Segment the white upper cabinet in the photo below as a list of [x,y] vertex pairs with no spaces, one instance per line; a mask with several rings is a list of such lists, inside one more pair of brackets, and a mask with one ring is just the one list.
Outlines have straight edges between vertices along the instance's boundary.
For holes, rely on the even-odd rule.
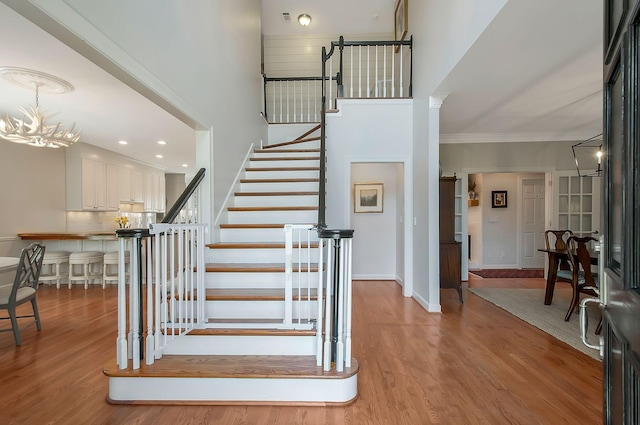
[[113,165],[108,165],[104,162],[86,158],[83,158],[79,169],[72,164],[68,164],[67,176],[67,209],[72,210],[107,211],[115,211],[118,209],[117,186],[117,170]]

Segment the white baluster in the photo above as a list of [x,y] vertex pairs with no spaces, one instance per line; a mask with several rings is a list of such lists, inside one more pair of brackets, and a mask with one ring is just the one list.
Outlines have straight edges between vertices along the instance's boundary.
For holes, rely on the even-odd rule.
[[375,48],[375,82],[374,80],[375,88],[375,97],[379,97],[378,76],[378,45],[376,45]]
[[358,76],[357,81],[358,93],[358,97],[361,98],[362,96],[362,79],[361,75],[362,65],[361,61],[362,59],[362,46],[358,46],[358,61],[356,66],[357,68]]
[[[155,344],[153,328],[154,314],[155,307],[153,294],[154,286],[152,260],[151,237],[146,239],[147,279],[146,283],[147,303],[147,332],[145,354],[145,360],[147,365],[153,364],[155,360]],[[124,256],[122,253],[120,256],[119,263],[123,266],[119,273],[124,273]]]
[[367,97],[371,97],[371,76],[369,75],[371,66],[371,60],[369,50],[369,46],[367,46]]
[[[140,365],[140,348],[139,313],[140,315],[139,306],[139,289],[140,283],[138,271],[140,266],[138,255],[135,255],[133,263],[130,268],[130,273],[135,275],[135,279],[131,281],[130,288],[130,313],[132,317],[130,318],[131,336],[129,343],[131,347],[130,353],[132,361],[132,368],[135,370],[139,369]],[[141,240],[137,239],[135,241],[136,245],[134,249],[138,250],[138,246]]]
[[351,335],[352,305],[352,238],[348,239],[344,239],[346,253],[345,257],[347,262],[346,285],[345,292],[346,296],[345,315],[345,367],[351,367],[351,348],[352,344]]
[[[329,83],[328,98],[326,99],[329,105],[333,105],[332,100],[332,88],[333,70],[332,72],[333,64],[333,58],[332,56],[329,60]],[[328,105],[327,109],[331,109],[333,107]]]
[[310,99],[311,95],[310,88],[310,80],[307,80],[307,122],[311,122],[311,112]]
[[285,238],[285,292],[284,319],[283,323],[287,326],[292,324],[292,271],[293,244],[292,225],[288,224],[284,226]]
[[387,67],[387,51],[386,46],[382,46],[383,54],[383,97],[387,98],[387,83],[386,79]]
[[280,94],[279,98],[280,108],[280,118],[279,123],[283,122],[283,99],[282,88],[283,82],[281,81],[279,81],[279,89]]
[[403,97],[403,52],[404,50],[402,45],[400,45],[400,59],[399,57],[400,62],[399,66],[400,70],[399,69],[400,77],[400,88],[399,86],[400,93],[400,97]]
[[349,98],[353,98],[353,85],[354,87],[353,80],[354,73],[353,70],[353,52],[354,50],[351,46],[350,48],[350,94]]
[[326,271],[327,280],[325,299],[325,335],[323,369],[325,371],[329,371],[331,366],[331,334],[332,300],[332,276],[333,254],[332,239],[327,239],[327,260]]
[[392,82],[391,89],[391,97],[395,97],[395,61],[394,46],[391,46],[391,55],[392,61],[391,74],[392,72],[391,81]]
[[323,262],[324,252],[323,239],[319,239],[318,266],[317,296],[316,329],[316,362],[317,366],[322,366],[323,345],[322,343],[323,307],[322,303],[323,299],[323,295],[324,275],[322,266]]
[[289,83],[287,80],[286,85],[286,117],[287,121],[285,122],[290,122],[290,104]]
[[[128,348],[126,322],[127,310],[126,297],[126,279],[124,273],[120,273],[118,277],[118,335],[116,343],[117,362],[120,369],[126,369],[128,364]],[[124,242],[124,238],[119,238],[119,251],[122,252],[125,250]],[[133,254],[133,249],[131,251]]]
[[344,369],[344,343],[343,339],[344,317],[345,290],[344,286],[345,280],[345,252],[343,244],[343,240],[339,240],[340,245],[339,254],[338,287],[338,293],[334,295],[337,299],[338,314],[337,315],[337,329],[336,360],[336,370],[341,373]]

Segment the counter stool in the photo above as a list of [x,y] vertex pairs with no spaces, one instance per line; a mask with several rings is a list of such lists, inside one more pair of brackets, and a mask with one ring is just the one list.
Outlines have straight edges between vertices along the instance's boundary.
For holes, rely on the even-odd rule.
[[[88,289],[89,280],[102,279],[102,265],[104,253],[99,251],[83,251],[71,253],[69,257],[69,288],[71,288],[74,281],[84,281],[84,289]],[[73,266],[82,266],[79,274],[76,272],[78,268]]]
[[[108,252],[104,254],[103,263],[103,269],[102,282],[103,290],[106,286],[107,281],[115,281],[117,284],[118,278],[119,265],[118,258],[119,251],[114,251],[112,252]],[[129,274],[129,264],[130,254],[129,250],[124,252],[125,260],[125,278],[128,278]],[[114,267],[109,266],[115,266],[115,272],[113,272]]]
[[56,283],[56,287],[58,290],[62,279],[68,279],[69,275],[69,257],[71,253],[68,251],[45,251],[45,252],[39,281],[51,285],[52,281]]

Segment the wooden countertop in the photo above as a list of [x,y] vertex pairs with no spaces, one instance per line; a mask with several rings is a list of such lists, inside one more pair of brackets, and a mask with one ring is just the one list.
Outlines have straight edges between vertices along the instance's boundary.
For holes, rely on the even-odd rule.
[[74,233],[70,232],[58,233],[18,233],[18,236],[23,240],[116,240],[117,238],[115,230],[108,232],[94,232]]

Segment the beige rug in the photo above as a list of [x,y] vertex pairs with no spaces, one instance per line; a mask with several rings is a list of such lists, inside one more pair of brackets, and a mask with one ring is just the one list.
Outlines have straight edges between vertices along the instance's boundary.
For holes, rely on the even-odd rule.
[[[581,342],[580,333],[579,315],[574,313],[568,323],[563,320],[570,303],[571,293],[570,289],[560,288],[555,288],[553,301],[551,305],[544,305],[544,289],[477,288],[468,288],[469,291],[505,310],[558,339],[596,359],[600,359],[598,351],[587,347]],[[593,334],[602,314],[595,303],[590,303],[588,308],[589,328],[588,337],[591,344],[596,344],[599,338]]]

